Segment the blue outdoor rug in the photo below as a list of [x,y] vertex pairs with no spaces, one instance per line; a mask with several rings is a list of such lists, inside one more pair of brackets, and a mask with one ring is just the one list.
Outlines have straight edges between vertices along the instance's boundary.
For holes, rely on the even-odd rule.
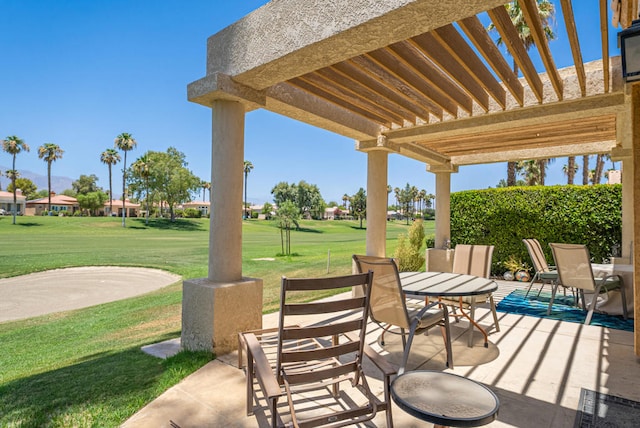
[[[532,290],[525,300],[526,290],[516,290],[512,292],[501,301],[496,307],[497,311],[515,314],[519,314],[542,318],[546,318],[577,323],[584,323],[587,312],[573,306],[573,297],[569,295],[565,296],[561,293],[557,294],[552,306],[551,314],[548,317],[546,313],[551,294],[543,292],[537,297],[537,291]],[[601,326],[613,329],[629,331],[633,331],[634,323],[633,319],[624,320],[622,316],[607,315],[594,312],[590,325]]]

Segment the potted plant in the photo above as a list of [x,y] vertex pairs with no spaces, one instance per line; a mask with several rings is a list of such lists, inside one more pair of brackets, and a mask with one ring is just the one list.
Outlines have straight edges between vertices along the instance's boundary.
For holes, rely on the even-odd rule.
[[529,272],[529,267],[526,263],[512,255],[510,255],[508,259],[503,262],[503,266],[508,270],[502,275],[505,280],[511,280],[515,279],[522,282],[529,281],[530,277]]

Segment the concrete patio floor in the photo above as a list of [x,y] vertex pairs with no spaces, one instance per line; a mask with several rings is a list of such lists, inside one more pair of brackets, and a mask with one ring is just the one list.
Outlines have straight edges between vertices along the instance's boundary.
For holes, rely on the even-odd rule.
[[[498,418],[487,427],[573,427],[582,388],[640,401],[640,364],[633,351],[633,333],[605,328],[504,313],[499,313],[500,331],[490,330],[488,348],[483,348],[481,335],[476,332],[474,348],[466,346],[465,322],[452,323],[454,370],[446,369],[444,348],[439,329],[432,329],[429,335],[416,337],[407,369],[430,369],[447,371],[476,380],[490,387],[500,397],[501,405]],[[217,358],[164,393],[125,422],[122,427],[269,427],[269,415],[266,410],[255,407],[255,416],[246,416],[244,372],[237,367],[237,352]],[[384,349],[378,344],[380,329],[373,323],[368,330],[368,342],[396,365],[401,359],[401,346],[399,338],[387,334]],[[393,420],[396,427],[428,427],[432,425],[409,416],[394,405]],[[499,291],[495,296],[497,302],[513,290],[526,284],[500,281]],[[373,367],[366,367],[374,391],[382,391],[378,373]],[[487,307],[477,310],[482,326],[490,326],[493,320]],[[277,326],[277,314],[270,314],[263,317],[263,327]],[[379,414],[370,426],[386,427],[384,414]]]

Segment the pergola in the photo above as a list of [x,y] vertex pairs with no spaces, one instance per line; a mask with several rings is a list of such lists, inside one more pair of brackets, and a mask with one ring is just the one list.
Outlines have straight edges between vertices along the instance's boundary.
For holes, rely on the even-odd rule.
[[[640,324],[639,276],[640,195],[633,191],[640,182],[640,169],[633,166],[640,158],[640,131],[632,119],[640,113],[640,86],[622,82],[619,57],[608,57],[608,0],[589,2],[600,12],[600,26],[591,30],[601,33],[602,60],[583,63],[571,0],[560,0],[561,10],[557,11],[558,25],[566,25],[574,66],[558,70],[544,34],[535,0],[520,0],[520,5],[546,72],[538,73],[504,6],[505,0],[388,0],[383,2],[362,0],[274,0],[208,39],[206,76],[188,85],[189,100],[212,108],[212,207],[208,278],[184,281],[182,346],[192,349],[211,349],[224,354],[235,347],[235,332],[261,327],[262,280],[242,277],[241,216],[226,207],[241,206],[244,151],[244,118],[247,111],[262,108],[356,139],[356,149],[368,153],[366,254],[385,255],[388,154],[396,153],[425,163],[426,170],[436,175],[436,244],[449,238],[449,205],[450,177],[461,165],[606,153],[623,163],[622,257],[634,264],[635,314],[635,353],[640,356]],[[615,18],[626,28],[637,13],[637,1],[621,0],[615,3]],[[506,58],[485,28],[490,19],[510,54]],[[442,258],[435,252],[428,256],[434,265]],[[510,64],[512,57],[523,77],[517,75]]]

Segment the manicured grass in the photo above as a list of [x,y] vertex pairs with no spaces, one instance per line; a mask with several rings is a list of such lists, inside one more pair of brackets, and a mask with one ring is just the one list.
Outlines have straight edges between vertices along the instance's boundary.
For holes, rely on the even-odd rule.
[[[208,353],[182,353],[164,362],[141,352],[139,346],[179,336],[181,325],[181,282],[147,295],[79,310],[0,324],[0,426],[16,427],[117,426],[155,397],[212,358]],[[189,278],[207,277],[207,267],[209,227],[206,219],[169,221],[152,219],[147,227],[143,219],[128,219],[126,229],[117,218],[101,218],[19,217],[17,225],[12,225],[9,217],[0,217],[0,278],[56,268],[91,265],[141,266],[164,269]],[[351,272],[351,254],[365,252],[365,231],[352,221],[301,222],[301,231],[292,232],[292,249],[296,256],[280,257],[280,233],[271,221],[248,220],[243,225],[243,274],[264,279],[264,310],[269,311],[277,309],[280,277],[339,275]],[[388,226],[388,254],[395,249],[397,235],[409,229],[403,222],[390,222]],[[426,222],[426,235],[433,234],[433,222]],[[276,260],[254,260],[271,257]],[[331,255],[327,274],[329,250]]]

